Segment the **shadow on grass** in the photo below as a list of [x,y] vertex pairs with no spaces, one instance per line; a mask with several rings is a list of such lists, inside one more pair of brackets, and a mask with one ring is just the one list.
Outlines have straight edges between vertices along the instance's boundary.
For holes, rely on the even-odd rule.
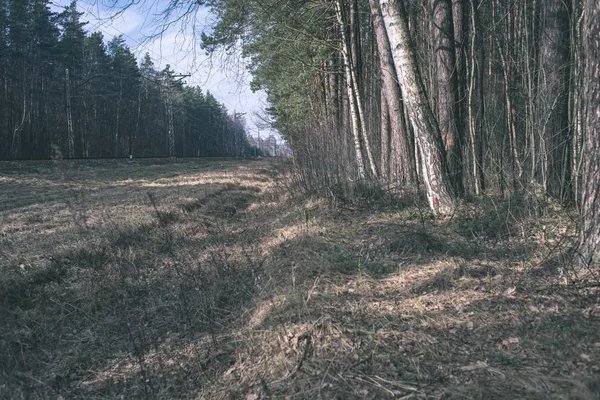
[[[256,188],[231,183],[202,198],[166,204],[154,201],[152,222],[113,231],[82,248],[57,255],[47,268],[34,273],[17,267],[0,280],[0,320],[0,397],[12,398],[268,398],[337,398],[341,399],[386,398],[594,398],[598,393],[597,375],[599,327],[594,315],[577,308],[583,305],[566,293],[548,294],[534,291],[534,284],[501,264],[479,262],[493,253],[500,259],[505,249],[485,249],[450,231],[434,228],[423,229],[411,221],[397,224],[370,221],[359,212],[350,215],[347,225],[311,210],[314,219],[309,221],[302,207],[255,208],[265,197]],[[290,227],[287,239],[277,228]],[[266,219],[246,214],[252,210]]]
[[[525,398],[531,399],[564,398],[595,399],[600,390],[597,379],[600,356],[593,343],[600,340],[600,324],[580,309],[577,301],[570,300],[567,293],[557,294],[554,298],[518,290],[509,294],[490,283],[484,292],[461,287],[454,295],[417,295],[412,291],[374,291],[367,281],[341,292],[331,293],[319,286],[315,289],[310,279],[304,284],[296,282],[296,290],[287,297],[287,302],[272,310],[257,328],[257,345],[275,341],[267,353],[275,360],[279,360],[279,367],[266,378],[271,395],[275,397],[301,392],[304,398],[338,398],[350,399],[371,398],[493,398],[502,399]],[[304,358],[301,338],[310,337],[309,355]],[[252,368],[249,362],[238,366],[239,376],[243,377],[243,368]],[[300,370],[291,377],[289,372],[301,364]],[[222,376],[222,386],[231,381]],[[414,287],[424,286],[425,282],[415,282]]]
[[10,162],[0,162],[0,177],[7,178],[0,181],[0,199],[3,203],[0,211],[11,212],[37,205],[44,206],[50,202],[64,200],[64,191],[72,191],[72,196],[80,195],[83,189],[88,196],[101,195],[112,192],[118,197],[120,191],[125,195],[137,192],[153,191],[160,195],[169,194],[175,187],[179,190],[186,188],[198,189],[211,184],[201,182],[206,180],[214,185],[233,180],[251,185],[253,181],[265,182],[269,179],[265,172],[258,174],[249,169],[255,163],[251,160],[224,160],[222,164],[207,161],[203,159],[191,159],[181,164],[170,164],[161,160],[145,160],[139,164],[131,164],[125,161],[110,162],[110,160],[100,160],[96,165],[81,161],[39,162],[22,163]]
[[[196,390],[206,378],[206,368],[229,364],[229,352],[218,337],[234,320],[233,316],[246,306],[257,292],[257,278],[261,273],[261,261],[251,248],[239,250],[224,246],[226,228],[222,227],[239,218],[252,202],[257,201],[257,188],[228,184],[198,202],[199,208],[172,207],[159,204],[157,199],[152,200],[155,221],[128,229],[114,228],[101,238],[90,237],[90,244],[74,250],[56,254],[45,268],[31,270],[15,267],[0,279],[0,319],[4,322],[0,328],[0,398],[42,398],[59,395],[78,398],[126,396],[149,398],[168,395],[171,388],[174,396]],[[199,252],[195,257],[181,250],[191,248],[181,225],[196,225],[209,230],[203,243],[194,242]],[[184,380],[179,388],[172,388],[172,378]],[[234,234],[229,243],[240,242]]]

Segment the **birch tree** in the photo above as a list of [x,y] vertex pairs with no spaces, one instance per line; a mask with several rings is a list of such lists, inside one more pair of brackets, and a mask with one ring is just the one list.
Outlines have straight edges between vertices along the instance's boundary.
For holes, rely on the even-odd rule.
[[389,43],[380,9],[376,0],[369,0],[376,39],[379,56],[379,64],[382,77],[381,130],[382,156],[381,169],[385,176],[391,179],[398,177],[410,183],[415,183],[414,168],[415,164],[413,159],[404,117],[404,107],[401,97],[401,93]]
[[388,38],[390,43],[395,67],[400,83],[403,96],[418,145],[422,168],[423,181],[425,185],[430,208],[434,211],[442,214],[451,212],[455,205],[455,197],[449,181],[448,171],[443,144],[438,124],[432,111],[417,64],[415,51],[411,42],[405,10],[402,1],[396,0],[379,0]]

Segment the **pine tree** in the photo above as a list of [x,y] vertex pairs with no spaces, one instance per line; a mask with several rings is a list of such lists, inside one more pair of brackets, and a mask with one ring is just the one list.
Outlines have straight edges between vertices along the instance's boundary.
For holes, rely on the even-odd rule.
[[600,38],[600,3],[593,0],[586,0],[583,2],[584,8],[584,17],[582,38],[585,57],[584,88],[584,100],[586,104],[584,153],[583,186],[581,205],[580,239],[576,249],[576,253],[578,264],[588,267],[598,267],[600,254],[600,128],[600,49],[598,45],[598,38]]
[[61,51],[57,48],[59,31],[53,22],[55,15],[49,10],[49,0],[34,0],[32,7],[32,36],[31,51],[32,55],[31,78],[31,97],[32,101],[31,108],[31,119],[29,135],[26,147],[25,157],[42,158],[47,154],[50,147],[50,142],[54,139],[50,135],[53,125],[51,121],[55,121],[60,118],[60,112],[58,106],[51,97],[53,90],[60,90],[56,78],[58,53]]
[[115,36],[108,44],[108,53],[110,57],[111,85],[112,93],[116,99],[113,110],[114,120],[113,130],[114,135],[113,146],[114,151],[112,156],[117,157],[123,155],[125,146],[124,147],[125,140],[124,133],[128,132],[127,143],[129,143],[134,127],[136,109],[135,104],[138,98],[138,90],[140,75],[136,60],[130,49],[125,45],[125,41],[122,36]]
[[107,106],[110,102],[109,71],[110,60],[107,54],[102,33],[95,32],[85,38],[84,47],[83,76],[79,92],[82,96],[85,110],[83,125],[81,146],[83,157],[98,156],[111,156],[111,151],[107,139],[111,139],[108,135],[109,128],[107,124],[109,120],[109,111]]

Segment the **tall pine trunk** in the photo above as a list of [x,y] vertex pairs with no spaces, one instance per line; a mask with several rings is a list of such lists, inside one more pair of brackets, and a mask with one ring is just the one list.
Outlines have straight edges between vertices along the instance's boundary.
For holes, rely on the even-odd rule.
[[600,240],[600,104],[600,3],[595,0],[584,0],[584,10],[583,45],[585,56],[584,85],[584,102],[587,108],[585,114],[585,131],[583,152],[584,162],[582,181],[580,240],[576,248],[579,264],[585,266],[597,266]]
[[[434,59],[436,66],[435,82],[436,94],[436,108],[440,129],[445,146],[453,185],[457,194],[462,195],[464,191],[462,171],[462,143],[463,139],[460,124],[459,102],[463,100],[458,97],[458,74],[452,6],[451,0],[431,0],[434,45],[433,50],[435,54]],[[462,15],[456,17],[462,25]],[[462,7],[458,7],[462,13]]]
[[538,125],[542,132],[542,137],[546,147],[545,158],[547,177],[546,181],[547,185],[546,190],[553,196],[564,201],[572,198],[570,181],[572,164],[571,159],[572,154],[569,121],[569,110],[570,40],[569,23],[570,18],[568,6],[561,0],[547,0],[542,3],[542,21],[539,76],[540,84],[537,97],[538,101],[539,118]]

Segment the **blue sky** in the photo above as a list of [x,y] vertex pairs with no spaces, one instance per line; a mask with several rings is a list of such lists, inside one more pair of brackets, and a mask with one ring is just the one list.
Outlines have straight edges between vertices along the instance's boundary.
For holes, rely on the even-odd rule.
[[[266,107],[266,95],[262,93],[252,93],[249,87],[250,77],[244,66],[244,60],[235,55],[228,58],[218,55],[211,58],[206,56],[204,51],[200,49],[199,38],[202,31],[209,31],[213,18],[206,7],[197,7],[193,14],[187,13],[183,19],[163,29],[162,13],[169,0],[142,0],[140,5],[134,5],[119,13],[115,10],[104,5],[112,0],[78,0],[78,9],[86,14],[82,18],[89,22],[84,29],[90,32],[98,31],[103,33],[106,42],[116,35],[122,35],[139,60],[148,51],[159,70],[169,64],[177,73],[192,74],[185,81],[190,85],[200,86],[204,91],[209,91],[226,106],[230,113],[234,111],[246,113],[247,128],[252,136],[257,136],[253,113],[259,112]],[[71,0],[53,0],[53,10],[58,11],[69,4]],[[170,20],[182,16],[181,14],[171,16]],[[265,137],[269,132],[263,131],[260,136]],[[165,31],[157,35],[160,30]]]

